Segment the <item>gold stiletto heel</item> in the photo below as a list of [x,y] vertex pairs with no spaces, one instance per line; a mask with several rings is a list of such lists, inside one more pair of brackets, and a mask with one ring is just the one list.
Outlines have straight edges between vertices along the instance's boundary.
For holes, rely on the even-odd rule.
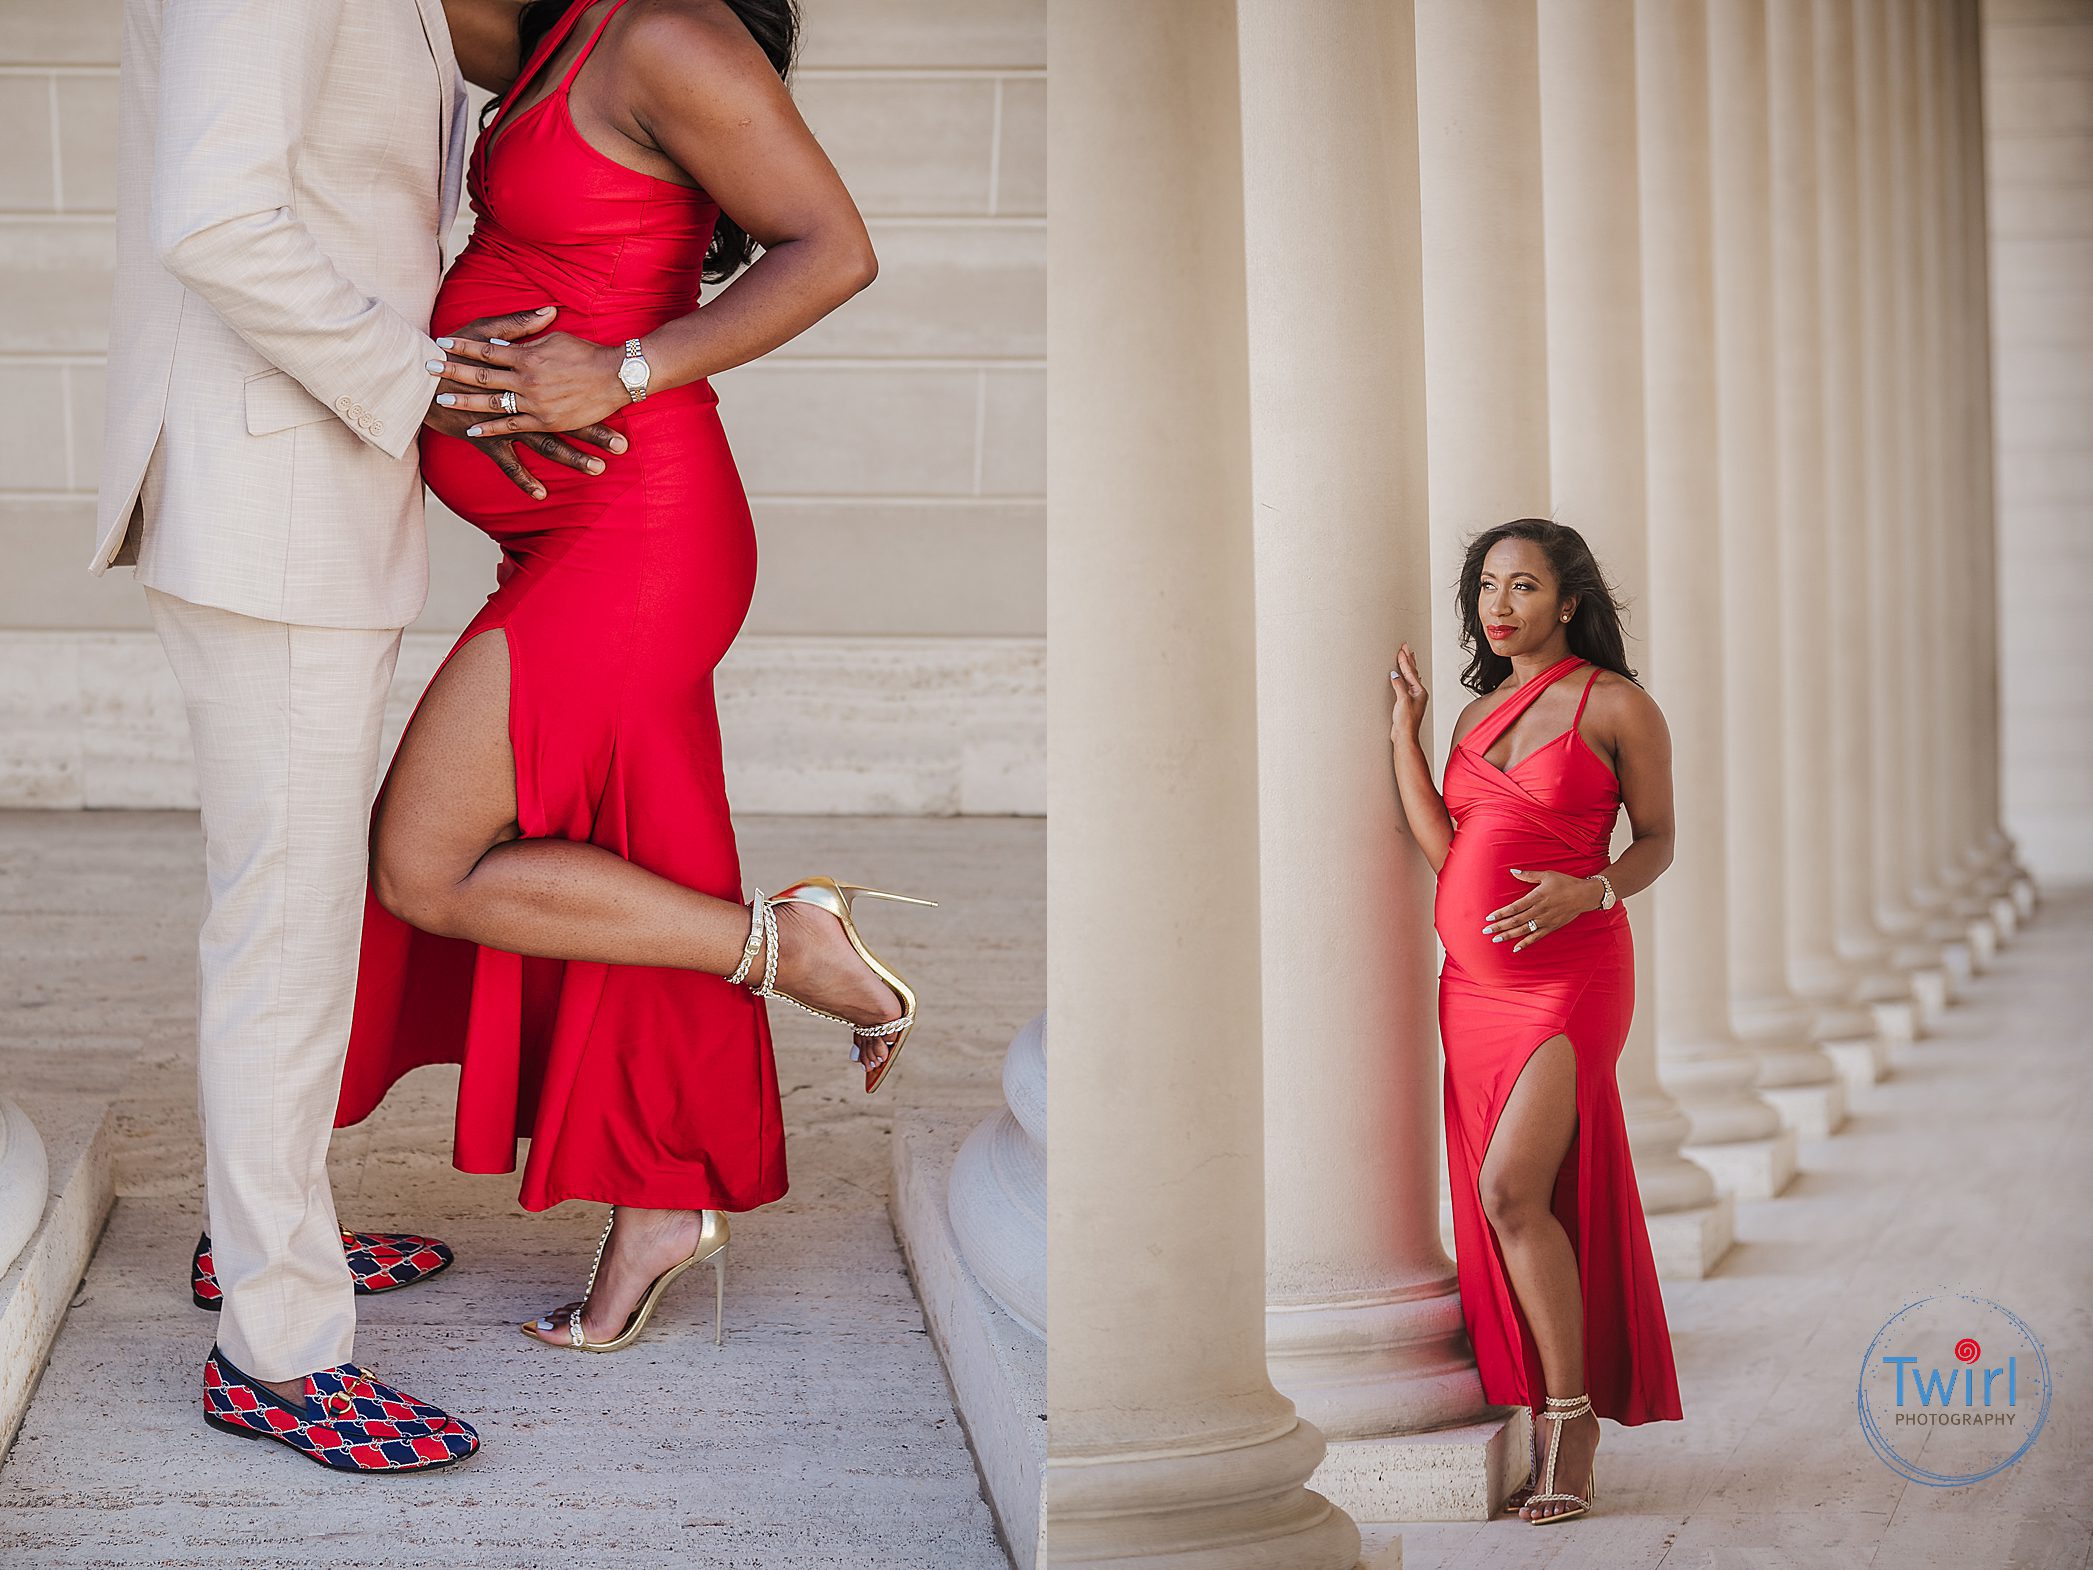
[[[715,1346],[723,1343],[724,1270],[730,1230],[725,1212],[701,1211],[701,1236],[691,1255],[669,1267],[651,1283],[620,1333],[610,1340],[595,1343],[587,1338],[582,1321],[615,1221],[615,1206],[601,1235],[582,1300],[568,1314],[569,1349],[602,1353],[619,1351],[635,1342],[667,1288],[684,1272],[707,1259],[712,1262],[715,1278]],[[551,1326],[549,1318],[519,1327],[522,1333],[541,1344],[551,1346],[537,1331]]]
[[1575,1507],[1558,1513],[1529,1517],[1529,1524],[1543,1525],[1572,1520],[1589,1513],[1596,1498],[1596,1460],[1594,1456],[1584,1496],[1556,1490],[1556,1468],[1563,1425],[1570,1420],[1593,1413],[1587,1393],[1571,1398],[1546,1398],[1546,1410],[1540,1415],[1553,1424],[1539,1491],[1532,1493],[1526,1503],[1532,1505],[1553,1502],[1565,1502]]
[[[937,902],[818,877],[801,880],[768,899],[758,889],[750,899],[751,925],[739,967],[726,978],[732,985],[747,983],[758,953],[765,955],[761,983],[749,983],[759,997],[778,997],[813,1015],[850,1026],[854,1038],[873,1039],[895,1036],[887,1057],[867,1081],[866,1093],[876,1092],[894,1066],[917,1018],[918,998],[907,982],[875,955],[863,941],[853,920],[853,904],[859,897],[934,908]],[[798,903],[822,909],[836,918],[857,955],[901,1000],[903,1013],[895,1019],[872,1025],[859,1025],[776,989],[777,929],[773,906]]]

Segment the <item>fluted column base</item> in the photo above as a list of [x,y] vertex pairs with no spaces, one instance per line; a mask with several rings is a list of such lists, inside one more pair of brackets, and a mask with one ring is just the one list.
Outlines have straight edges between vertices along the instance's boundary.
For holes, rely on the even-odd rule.
[[1313,1425],[1291,1419],[1285,1428],[1209,1449],[1117,1453],[1049,1460],[1046,1491],[1052,1526],[1045,1563],[1057,1570],[1075,1567],[1123,1567],[1127,1570],[1355,1570],[1361,1549],[1357,1526],[1327,1499],[1303,1486],[1325,1456],[1325,1441]]
[[[1507,1491],[1520,1481],[1528,1448],[1506,1442],[1506,1429],[1526,1422],[1526,1413],[1487,1405],[1463,1326],[1456,1279],[1450,1272],[1405,1291],[1338,1303],[1268,1306],[1266,1319],[1268,1367],[1273,1382],[1324,1435],[1330,1451],[1311,1483],[1356,1520],[1489,1520]],[[1517,1461],[1517,1475],[1507,1474],[1507,1456]]]
[[13,1102],[0,1097],[0,1276],[5,1276],[41,1222],[48,1195],[48,1163],[44,1143],[25,1112]]
[[1719,1187],[1742,1199],[1764,1199],[1777,1197],[1793,1179],[1797,1170],[1797,1134],[1793,1129],[1781,1128],[1775,1135],[1761,1139],[1686,1145],[1684,1154],[1710,1171]]
[[1773,1106],[1783,1126],[1805,1137],[1824,1137],[1835,1131],[1845,1118],[1844,1087],[1834,1062],[1813,1037],[1813,1008],[1788,998],[1747,998],[1738,1000],[1732,1009],[1738,1038],[1755,1056],[1759,1069],[1757,1095]]

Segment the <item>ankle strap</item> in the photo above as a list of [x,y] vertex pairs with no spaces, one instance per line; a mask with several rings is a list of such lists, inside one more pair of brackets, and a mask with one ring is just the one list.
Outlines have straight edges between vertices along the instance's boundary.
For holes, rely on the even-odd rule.
[[[772,904],[758,888],[749,900],[750,928],[739,965],[725,978],[730,985],[749,984],[757,996],[767,998],[777,995],[774,988],[778,965],[778,928]],[[764,953],[763,975],[760,984],[747,982],[758,950]]]
[[1588,1393],[1563,1398],[1545,1397],[1546,1409],[1542,1415],[1560,1420],[1564,1420],[1588,1414],[1592,1411]]

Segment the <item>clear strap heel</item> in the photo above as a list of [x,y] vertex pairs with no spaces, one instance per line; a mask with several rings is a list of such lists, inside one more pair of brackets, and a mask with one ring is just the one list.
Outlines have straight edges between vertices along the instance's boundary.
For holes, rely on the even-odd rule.
[[[715,1346],[723,1343],[724,1275],[729,1234],[728,1218],[723,1211],[701,1210],[700,1238],[691,1255],[669,1267],[650,1284],[619,1334],[606,1341],[590,1341],[583,1326],[583,1316],[595,1284],[615,1224],[616,1210],[613,1206],[600,1238],[582,1299],[567,1315],[568,1349],[601,1353],[622,1350],[638,1338],[668,1287],[688,1269],[709,1259],[715,1278]],[[523,1334],[545,1345],[550,1345],[539,1332],[553,1327],[548,1319],[519,1327]]]
[[[758,997],[783,999],[810,1014],[848,1026],[859,1041],[894,1037],[887,1058],[867,1078],[866,1093],[874,1093],[892,1070],[918,1016],[918,998],[911,986],[867,947],[853,921],[853,903],[860,898],[935,908],[936,902],[820,877],[800,880],[778,894],[766,897],[757,889],[749,901],[750,929],[738,967],[725,978],[733,985],[749,985]],[[814,906],[835,917],[860,960],[901,999],[902,1014],[882,1023],[863,1026],[776,988],[778,937],[774,906],[797,903]],[[759,953],[763,961],[760,981],[750,981]]]
[[1543,1419],[1552,1423],[1544,1467],[1538,1490],[1530,1495],[1526,1503],[1533,1506],[1549,1503],[1564,1503],[1573,1507],[1559,1512],[1529,1518],[1530,1524],[1543,1525],[1572,1520],[1589,1512],[1596,1498],[1596,1463],[1594,1459],[1585,1494],[1580,1495],[1558,1490],[1556,1472],[1563,1425],[1569,1421],[1593,1413],[1588,1394],[1565,1398],[1546,1397]]

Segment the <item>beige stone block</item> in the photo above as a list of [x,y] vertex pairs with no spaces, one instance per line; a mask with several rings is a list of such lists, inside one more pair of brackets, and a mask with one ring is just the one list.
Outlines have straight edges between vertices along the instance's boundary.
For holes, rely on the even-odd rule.
[[1996,186],[1991,190],[1989,207],[1990,229],[1996,243],[2007,244],[2019,240],[2093,235],[2093,183],[2074,186]]
[[7,0],[0,4],[0,61],[30,64],[116,64],[119,56],[123,0],[57,0],[57,4],[36,0]]
[[149,631],[78,635],[81,702],[80,726],[85,802],[89,808],[155,808],[192,809],[197,806],[193,750],[180,688],[156,636]]
[[1997,187],[2047,186],[2085,180],[2093,166],[2093,134],[2082,132],[2053,132],[2042,134],[2022,134],[1994,139],[1989,148],[1990,178]]
[[856,503],[811,500],[756,503],[761,562],[748,631],[768,635],[1044,636],[1045,523],[1043,502],[1031,501]]
[[55,202],[51,103],[52,79],[44,75],[0,75],[0,149],[0,210],[39,211],[49,210]]
[[[2030,404],[2060,402],[2093,403],[2093,358],[2078,350],[2056,347],[2030,346],[2004,359],[1995,370],[1995,390],[2002,407],[2026,399]],[[2089,281],[2089,297],[2093,297],[2093,281]]]
[[93,497],[39,500],[0,495],[0,560],[7,568],[0,576],[0,628],[141,628],[148,625],[143,600],[128,569],[118,569],[98,579],[90,575],[85,566],[95,543]]
[[2011,449],[2066,450],[2093,445],[2093,402],[2082,398],[2067,399],[2029,398],[2010,403],[2000,401],[2000,446]]
[[2093,75],[2093,26],[2086,25],[2082,14],[2078,21],[2039,21],[1987,27],[1984,39],[1988,102],[2019,88],[2026,79]]
[[978,376],[971,369],[799,366],[775,358],[718,378],[722,416],[745,485],[752,495],[959,496],[973,493]]
[[70,643],[26,633],[0,632],[0,785],[0,803],[10,807],[72,808],[83,805],[79,717],[79,677],[77,651]]
[[1043,78],[1012,77],[1003,79],[995,212],[1001,215],[1042,215],[1046,212],[1047,81]]
[[0,351],[51,352],[102,352],[106,346],[108,316],[113,290],[114,220],[34,219],[0,224],[0,302]]
[[827,68],[995,67],[1042,68],[1046,65],[1046,0],[805,0],[801,61],[808,70]]
[[66,431],[67,407],[65,365],[0,361],[0,486],[8,490],[61,491],[71,488]]
[[2093,498],[2093,451],[2044,452],[2028,451],[2001,452],[1998,468],[1999,504],[2004,509],[2060,504],[2070,509],[2069,516],[2080,516],[2084,502]]
[[65,382],[70,413],[69,423],[72,489],[85,493],[98,490],[100,457],[102,449],[106,370],[102,364],[74,364],[65,367]]
[[66,211],[112,211],[116,204],[116,131],[118,80],[115,75],[82,75],[56,78],[59,137],[59,174]]
[[843,177],[861,211],[868,215],[976,215],[990,212],[996,81],[985,77],[812,77],[801,83],[796,95],[801,112]]
[[981,490],[986,495],[1044,496],[1046,492],[1046,370],[1042,368],[994,369],[984,373],[985,401],[982,434]]
[[2002,138],[2022,133],[2049,133],[2093,130],[2093,71],[2081,75],[2037,78],[2017,82],[1987,105],[1989,135]]
[[1045,356],[1045,228],[1030,223],[936,224],[876,220],[869,226],[881,266],[876,283],[782,350],[777,358],[872,356],[1035,358]]

